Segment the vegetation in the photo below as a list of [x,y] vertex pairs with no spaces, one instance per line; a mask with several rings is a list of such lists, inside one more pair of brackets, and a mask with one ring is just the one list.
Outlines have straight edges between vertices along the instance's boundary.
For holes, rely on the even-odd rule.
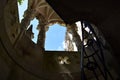
[[24,0],[17,0],[20,5],[22,4]]

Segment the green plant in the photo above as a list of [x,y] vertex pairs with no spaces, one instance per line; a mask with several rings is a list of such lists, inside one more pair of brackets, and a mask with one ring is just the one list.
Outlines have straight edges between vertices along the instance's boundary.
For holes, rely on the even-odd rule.
[[20,5],[22,4],[24,0],[17,0]]

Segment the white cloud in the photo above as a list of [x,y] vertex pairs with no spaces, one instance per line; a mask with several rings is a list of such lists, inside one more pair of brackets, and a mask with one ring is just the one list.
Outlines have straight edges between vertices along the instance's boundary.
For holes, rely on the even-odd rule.
[[66,48],[66,44],[64,40],[62,43],[62,47],[65,49]]
[[59,51],[63,50],[63,47],[61,46],[59,46],[57,50]]
[[57,50],[62,51],[64,51],[66,47],[65,45],[65,41],[63,41],[59,47],[58,46]]

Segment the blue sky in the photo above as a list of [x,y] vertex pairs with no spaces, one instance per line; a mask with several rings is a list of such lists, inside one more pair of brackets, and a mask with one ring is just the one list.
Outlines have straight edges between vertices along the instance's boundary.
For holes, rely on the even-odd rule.
[[54,24],[54,25],[49,27],[49,29],[46,34],[46,39],[45,46],[46,44],[45,48],[50,50],[54,49],[55,50],[63,50],[63,43],[64,41],[66,28],[62,26],[61,26],[58,24]]
[[[64,50],[63,47],[63,43],[65,38],[65,34],[66,28],[57,24],[53,24],[55,25],[50,26],[49,30],[46,32],[46,36],[45,47],[46,50],[56,50],[63,51]],[[27,0],[24,0],[22,4],[22,5],[17,4],[20,6],[18,6],[19,10],[19,15],[20,21],[23,17],[24,12],[27,8]],[[38,22],[35,18],[32,22],[31,20],[31,24],[33,24],[34,39],[33,40],[35,43],[37,40],[38,30],[36,30],[37,24],[38,26]]]

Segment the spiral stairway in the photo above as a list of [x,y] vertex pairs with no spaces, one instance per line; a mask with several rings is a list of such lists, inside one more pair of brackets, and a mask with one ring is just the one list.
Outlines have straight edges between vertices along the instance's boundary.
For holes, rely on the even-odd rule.
[[[17,5],[17,1],[15,0],[1,0],[0,3],[0,48],[0,80],[88,80],[99,80],[98,78],[101,80],[119,80],[119,69],[118,69],[119,65],[117,65],[119,61],[119,58],[116,57],[118,61],[114,60],[114,57],[107,58],[108,62],[112,61],[114,62],[110,62],[114,64],[112,67],[111,63],[109,68],[109,64],[106,65],[108,65],[107,69],[104,64],[105,63],[100,63],[99,67],[98,66],[99,62],[97,65],[98,68],[96,72],[98,77],[97,76],[97,79],[95,74],[91,74],[91,71],[95,72],[92,70],[96,69],[96,63],[95,63],[91,61],[89,63],[87,62],[89,57],[92,57],[90,56],[86,56],[87,60],[83,60],[86,62],[87,66],[85,67],[88,67],[84,69],[85,75],[82,71],[81,64],[82,60],[81,58],[85,58],[83,57],[85,56],[81,57],[82,56],[80,51],[76,52],[58,51],[44,51],[44,49],[40,47],[42,46],[37,45],[33,42],[32,42],[30,38],[31,34],[32,34],[31,29],[29,29],[22,35],[20,40],[18,39],[19,35],[20,34],[22,29],[21,29],[18,17]],[[103,66],[103,74],[101,73],[99,68],[102,64]],[[15,40],[19,40],[15,46],[14,47],[14,43],[17,41]],[[85,54],[84,46],[83,46],[82,49]],[[107,79],[103,76],[108,75]],[[107,35],[105,31],[103,35]],[[59,20],[56,20],[60,22],[61,19],[59,18]],[[112,34],[114,35],[118,33],[119,32]],[[66,21],[67,24],[70,21]],[[88,66],[92,64],[93,64],[91,68],[91,66]],[[107,29],[105,28],[102,29],[105,30]],[[105,57],[108,56],[107,53]],[[105,72],[107,74],[104,74],[104,70]],[[119,45],[119,42],[117,38],[118,43]],[[85,66],[83,65],[82,65],[83,68]],[[86,75],[87,75],[86,79],[85,76]],[[67,17],[66,15],[65,19]],[[94,55],[93,53],[92,56]],[[109,72],[110,70],[110,74]],[[111,76],[112,74],[112,78]]]

